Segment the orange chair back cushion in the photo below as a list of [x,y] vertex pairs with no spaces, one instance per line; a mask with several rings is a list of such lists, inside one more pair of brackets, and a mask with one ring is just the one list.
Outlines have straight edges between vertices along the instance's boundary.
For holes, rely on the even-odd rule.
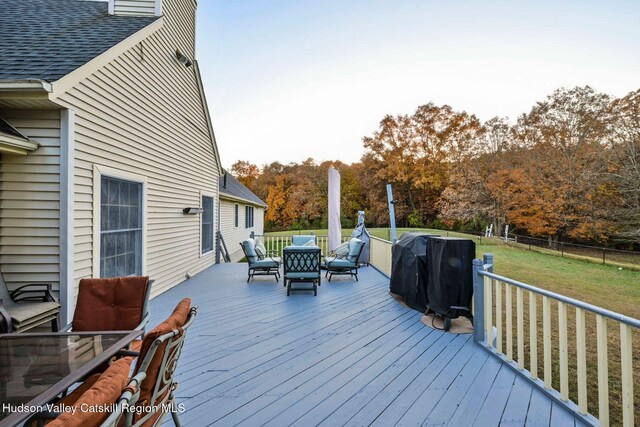
[[134,330],[140,323],[144,316],[143,311],[149,283],[149,277],[129,277],[94,279],[84,279],[80,280],[77,302],[72,325],[74,331],[98,331],[121,330]]
[[[153,343],[157,338],[174,330],[180,330],[187,322],[191,306],[191,298],[184,298],[177,306],[171,315],[167,319],[145,335],[140,349],[140,353],[137,362],[135,372],[137,374]],[[164,355],[166,349],[167,341],[164,341],[157,349],[146,371],[146,378],[142,382],[140,396],[138,403],[142,405],[154,405],[160,402],[151,402],[152,395],[157,381],[161,381],[158,377]],[[162,399],[167,394],[165,393],[158,398]]]

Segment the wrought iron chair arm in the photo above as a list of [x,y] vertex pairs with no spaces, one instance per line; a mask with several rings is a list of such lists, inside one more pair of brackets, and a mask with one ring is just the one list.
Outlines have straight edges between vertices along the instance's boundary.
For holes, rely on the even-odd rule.
[[36,284],[27,284],[19,287],[11,292],[10,295],[14,302],[25,301],[42,301],[59,302],[55,295],[53,293],[51,284],[40,283]]
[[122,349],[124,350],[119,350],[114,356],[119,358],[122,357],[127,357],[129,356],[134,357],[138,357],[140,353],[139,351],[130,350],[126,350]]

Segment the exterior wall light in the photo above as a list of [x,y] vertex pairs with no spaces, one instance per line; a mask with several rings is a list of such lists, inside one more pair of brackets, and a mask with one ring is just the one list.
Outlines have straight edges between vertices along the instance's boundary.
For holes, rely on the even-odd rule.
[[176,57],[180,63],[187,67],[188,67],[192,66],[193,62],[182,53],[178,50],[176,50]]
[[189,215],[199,214],[203,212],[204,210],[203,208],[195,207],[186,207],[183,209],[183,213]]

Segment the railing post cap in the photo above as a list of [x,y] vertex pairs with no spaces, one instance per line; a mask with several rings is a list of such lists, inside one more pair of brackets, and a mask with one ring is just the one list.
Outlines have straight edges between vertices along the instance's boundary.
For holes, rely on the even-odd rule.
[[474,259],[472,263],[475,266],[480,266],[484,265],[484,264],[483,260],[479,259]]
[[492,253],[485,253],[483,256],[484,258],[491,259],[494,257]]

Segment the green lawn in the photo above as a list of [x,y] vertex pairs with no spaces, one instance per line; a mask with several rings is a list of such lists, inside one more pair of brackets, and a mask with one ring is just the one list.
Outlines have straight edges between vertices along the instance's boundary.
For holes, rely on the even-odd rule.
[[[498,239],[480,238],[459,233],[428,229],[398,229],[398,237],[408,231],[420,231],[456,237],[468,237],[476,240],[476,251],[479,258],[485,253],[493,253],[495,258],[495,273],[596,305],[636,318],[640,318],[640,272],[607,265],[601,265],[575,259],[562,258],[554,255],[535,252],[508,246]],[[388,239],[388,229],[374,229],[369,230],[373,236]],[[309,234],[309,230],[267,233],[271,235]],[[326,235],[328,230],[314,230],[315,235]]]

